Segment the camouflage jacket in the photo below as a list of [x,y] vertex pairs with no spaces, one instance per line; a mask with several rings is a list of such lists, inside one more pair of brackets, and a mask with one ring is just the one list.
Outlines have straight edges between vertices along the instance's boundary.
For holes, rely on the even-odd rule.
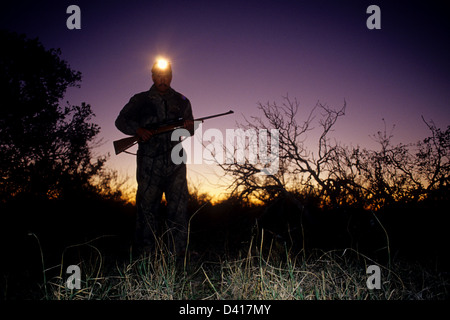
[[[181,94],[170,88],[166,95],[161,95],[153,85],[149,91],[142,92],[134,95],[121,111],[115,122],[116,127],[125,134],[130,135],[135,135],[138,128],[143,127],[149,128],[181,119],[186,120],[193,120],[191,105],[189,100]],[[170,154],[172,147],[179,143],[178,141],[171,141],[171,131],[154,136],[148,141],[144,143],[139,143],[138,155],[150,156],[151,157]]]

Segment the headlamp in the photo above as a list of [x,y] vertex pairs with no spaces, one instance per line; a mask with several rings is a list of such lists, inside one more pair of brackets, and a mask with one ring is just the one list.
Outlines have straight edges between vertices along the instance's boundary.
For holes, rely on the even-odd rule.
[[152,68],[152,73],[158,72],[162,72],[166,73],[167,72],[171,73],[171,66],[170,62],[166,59],[162,58],[157,58]]
[[168,66],[169,64],[167,60],[163,59],[158,59],[156,63],[157,67],[158,68],[162,70],[165,70]]

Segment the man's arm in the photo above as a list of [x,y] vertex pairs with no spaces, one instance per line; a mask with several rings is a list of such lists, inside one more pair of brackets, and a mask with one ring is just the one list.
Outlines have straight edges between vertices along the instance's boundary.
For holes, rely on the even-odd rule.
[[130,135],[134,135],[138,134],[137,132],[140,127],[138,120],[139,118],[139,109],[140,105],[139,100],[137,96],[133,96],[130,100],[124,107],[121,111],[116,120],[115,124],[118,129],[125,134]]
[[184,123],[184,128],[188,130],[191,136],[193,136],[196,128],[194,128],[194,120],[193,116],[192,109],[190,102],[187,98],[187,104],[185,110],[185,114],[183,115]]

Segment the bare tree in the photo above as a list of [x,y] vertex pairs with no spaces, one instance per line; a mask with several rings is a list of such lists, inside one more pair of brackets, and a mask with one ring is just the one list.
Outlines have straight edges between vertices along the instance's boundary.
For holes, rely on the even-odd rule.
[[345,146],[339,146],[330,161],[331,172],[330,179],[336,181],[342,187],[339,193],[342,201],[350,202],[355,201],[367,208],[375,209],[395,203],[417,202],[426,198],[437,191],[448,190],[450,165],[450,127],[444,132],[435,126],[433,122],[428,123],[424,120],[431,132],[431,136],[416,143],[392,145],[394,126],[388,134],[386,127],[373,136],[374,140],[380,145],[379,150],[371,150],[359,147],[353,148]]
[[[280,193],[302,189],[318,190],[319,194],[332,203],[336,203],[336,198],[334,194],[335,184],[329,177],[333,169],[330,164],[337,151],[337,144],[331,142],[330,133],[338,118],[345,114],[346,102],[340,109],[334,109],[325,105],[318,103],[304,115],[304,120],[301,120],[299,104],[296,99],[292,100],[288,97],[284,97],[281,106],[275,103],[259,104],[258,109],[263,113],[264,118],[253,116],[249,119],[245,118],[245,123],[238,126],[245,131],[249,130],[271,132],[275,128],[278,138],[277,153],[278,169],[274,174],[264,174],[264,161],[259,153],[257,164],[249,161],[220,164],[227,175],[233,177],[231,188],[233,193],[245,198],[252,196],[264,201],[272,198]],[[320,134],[316,141],[317,151],[313,152],[307,146],[308,135],[314,128],[314,120],[319,116],[317,123],[320,129]],[[251,145],[252,141],[246,139],[244,150],[254,150]],[[236,154],[236,150],[243,147],[235,145],[233,150],[225,150],[230,154]],[[271,142],[267,148],[267,152],[272,153],[274,146],[271,138]],[[259,144],[259,150],[263,147]]]
[[433,121],[428,122],[422,118],[425,123],[431,132],[431,136],[418,143],[418,151],[415,156],[417,160],[417,172],[419,176],[414,180],[419,181],[424,181],[425,185],[424,186],[427,192],[430,192],[435,189],[446,188],[448,189],[450,185],[450,126],[448,126],[445,132],[438,128],[436,126]]
[[[226,148],[225,152],[236,157],[239,151],[246,150],[248,157],[245,161],[233,161],[219,164],[227,176],[232,178],[231,188],[232,194],[247,199],[253,197],[265,202],[283,193],[291,192],[317,196],[321,201],[321,205],[354,205],[375,210],[394,203],[419,201],[431,195],[444,192],[449,189],[450,153],[450,125],[445,132],[435,126],[433,122],[425,122],[431,132],[431,136],[415,144],[392,144],[394,125],[388,133],[385,123],[384,129],[371,137],[380,145],[378,150],[346,146],[331,139],[330,135],[338,119],[345,114],[346,102],[342,107],[335,109],[319,103],[307,112],[302,114],[297,100],[284,97],[281,106],[276,103],[259,104],[258,108],[264,117],[253,116],[249,118],[244,117],[244,124],[237,125],[242,132],[269,132],[277,137],[276,146],[273,139],[258,140],[260,150],[264,141],[270,142],[266,150],[268,154],[275,151],[278,169],[273,172],[264,172],[268,164],[264,162],[264,153],[259,152],[252,160],[251,154],[257,151],[252,134],[247,134],[239,143]],[[310,140],[318,130],[315,140]]]

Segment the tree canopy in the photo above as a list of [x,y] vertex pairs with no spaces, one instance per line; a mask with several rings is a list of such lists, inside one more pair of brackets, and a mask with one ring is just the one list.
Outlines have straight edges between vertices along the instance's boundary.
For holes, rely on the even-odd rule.
[[25,194],[40,198],[54,198],[69,197],[85,190],[91,186],[90,179],[101,170],[106,159],[103,157],[92,160],[92,143],[100,130],[99,126],[91,121],[93,114],[90,105],[83,103],[79,106],[59,105],[68,87],[80,87],[81,73],[71,69],[67,62],[60,58],[61,53],[59,49],[45,49],[38,39],[28,39],[24,36],[0,29],[0,39],[4,48],[0,53],[0,94],[1,98],[0,119],[0,192],[2,201]]

